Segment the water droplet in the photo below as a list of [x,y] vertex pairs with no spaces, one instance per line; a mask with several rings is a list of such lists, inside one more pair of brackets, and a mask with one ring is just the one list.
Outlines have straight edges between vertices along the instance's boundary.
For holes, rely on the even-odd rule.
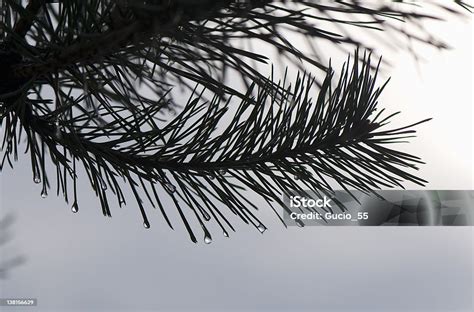
[[210,180],[214,180],[215,178],[216,177],[212,174],[210,174],[209,177]]
[[79,209],[78,208],[77,204],[73,204],[72,208],[71,206],[71,210],[73,213],[77,213]]
[[225,175],[227,172],[227,170],[225,169],[220,169],[219,172],[220,175]]
[[103,179],[102,178],[100,182],[102,190],[107,190],[108,186],[107,188],[107,184],[105,180]]
[[41,193],[41,197],[44,198],[46,198],[48,195],[46,189],[43,189]]
[[149,229],[150,228],[150,224],[146,219],[143,224],[144,228]]
[[257,229],[258,229],[260,233],[264,233],[267,229],[261,222],[257,227]]
[[205,220],[208,221],[211,219],[210,215],[204,210],[202,210],[202,213]]
[[169,183],[165,183],[164,188],[165,186],[165,188],[168,192],[172,193],[176,192],[176,188],[173,184]]
[[38,184],[41,183],[41,179],[40,176],[35,174],[34,178],[33,179],[34,183]]
[[294,178],[294,180],[298,180],[301,178],[297,175],[295,175]]
[[210,244],[212,243],[212,239],[209,233],[206,233],[205,237],[204,238],[204,243],[206,244]]
[[224,230],[223,233],[224,237],[229,237],[229,236],[228,232]]

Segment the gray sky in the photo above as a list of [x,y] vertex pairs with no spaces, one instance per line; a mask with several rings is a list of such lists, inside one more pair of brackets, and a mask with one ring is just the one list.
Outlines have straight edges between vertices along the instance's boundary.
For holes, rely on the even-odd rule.
[[[1,176],[1,216],[13,211],[17,219],[12,229],[13,240],[1,254],[23,254],[27,259],[26,263],[10,272],[9,280],[0,280],[0,297],[38,297],[39,306],[28,311],[301,311],[453,311],[473,311],[473,227],[403,228],[308,227],[284,229],[269,210],[259,213],[269,229],[263,236],[254,228],[235,223],[238,231],[229,238],[213,234],[214,242],[210,245],[191,243],[176,217],[174,231],[167,229],[158,210],[149,214],[153,225],[150,230],[144,230],[138,209],[134,205],[112,210],[113,219],[103,218],[98,203],[89,193],[83,193],[80,213],[72,214],[69,206],[53,196],[43,199],[39,196],[41,189],[32,182],[28,159],[21,157],[14,170],[5,170]],[[426,59],[417,63],[407,52],[387,50],[381,51],[392,63],[385,75],[393,77],[380,103],[390,111],[402,110],[400,124],[415,122],[430,116],[435,120],[419,128],[419,137],[404,149],[420,156],[428,163],[421,170],[421,176],[429,180],[428,189],[473,189],[472,121],[472,38],[472,21],[452,21],[448,23],[430,24],[431,30],[448,41],[454,49],[442,52],[421,46],[415,47]],[[331,54],[334,63],[346,56]],[[2,311],[23,311],[19,307],[11,310],[2,307]]]

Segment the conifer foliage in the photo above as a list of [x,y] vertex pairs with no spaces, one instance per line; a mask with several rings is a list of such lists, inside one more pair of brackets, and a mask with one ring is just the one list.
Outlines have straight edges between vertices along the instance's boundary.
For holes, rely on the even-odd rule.
[[[259,209],[247,195],[260,196],[274,211],[283,206],[282,196],[293,190],[315,189],[330,194],[335,187],[368,191],[380,188],[401,187],[404,180],[423,185],[426,181],[414,174],[421,159],[395,149],[395,144],[413,136],[415,124],[400,128],[389,127],[395,115],[378,108],[378,97],[387,84],[376,80],[381,60],[368,51],[372,48],[359,39],[358,33],[382,32],[399,39],[403,37],[440,48],[447,47],[420,26],[423,21],[439,18],[429,10],[460,16],[473,7],[458,0],[454,6],[419,2],[423,12],[402,1],[381,1],[165,0],[29,0],[2,0],[0,27],[0,98],[2,147],[0,169],[7,165],[12,166],[23,148],[30,158],[33,182],[42,185],[42,197],[54,191],[72,206],[73,213],[79,211],[78,181],[87,181],[99,200],[104,216],[111,216],[112,208],[134,200],[139,207],[145,228],[149,228],[156,207],[172,229],[176,221],[167,215],[175,208],[192,241],[198,242],[197,233],[202,233],[206,244],[212,241],[208,223],[215,222],[227,237],[234,228],[231,218],[237,218],[263,232],[267,229],[255,213]],[[300,74],[294,79],[261,72],[254,64],[268,64],[269,56],[243,47],[242,42],[259,42],[275,47],[283,59],[301,68]],[[335,71],[317,50],[322,41],[353,52]],[[293,35],[307,39],[313,54],[302,52],[292,40]],[[238,76],[246,88],[239,88],[227,78]],[[417,31],[408,30],[412,24]]]

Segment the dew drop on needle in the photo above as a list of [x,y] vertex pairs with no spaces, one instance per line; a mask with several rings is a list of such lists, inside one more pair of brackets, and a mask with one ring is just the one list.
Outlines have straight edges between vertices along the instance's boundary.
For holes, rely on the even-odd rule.
[[43,189],[41,193],[41,197],[43,198],[47,198],[48,195],[46,189]]
[[38,184],[41,183],[41,178],[37,175],[35,175],[33,179],[34,183]]
[[210,235],[206,234],[204,238],[204,243],[206,244],[210,244],[212,243],[212,239]]
[[257,227],[257,229],[258,229],[260,233],[264,233],[267,229],[261,222]]
[[227,172],[227,170],[225,169],[220,169],[219,172],[220,175],[225,175]]
[[172,193],[176,192],[176,188],[173,184],[169,183],[165,183],[164,187],[165,187],[168,192]]

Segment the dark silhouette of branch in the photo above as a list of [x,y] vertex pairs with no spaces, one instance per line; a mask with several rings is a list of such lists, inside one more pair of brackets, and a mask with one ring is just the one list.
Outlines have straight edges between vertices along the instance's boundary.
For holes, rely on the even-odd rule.
[[[46,196],[53,185],[47,166],[51,163],[56,169],[56,193],[72,203],[72,211],[78,212],[77,179],[87,176],[93,191],[99,199],[104,216],[111,216],[111,197],[121,206],[127,201],[122,188],[129,187],[139,207],[146,227],[150,226],[147,212],[148,204],[159,209],[171,227],[172,223],[163,204],[164,195],[172,200],[192,240],[197,241],[190,217],[196,220],[204,232],[205,242],[212,240],[205,223],[213,219],[227,235],[233,229],[228,213],[264,232],[265,227],[254,213],[255,205],[241,193],[248,190],[264,199],[274,209],[289,190],[317,189],[330,194],[334,185],[366,191],[383,187],[402,187],[402,181],[408,181],[422,185],[426,182],[412,173],[421,162],[419,158],[390,148],[388,144],[404,141],[414,133],[413,125],[398,129],[390,129],[388,123],[394,115],[383,116],[383,110],[377,111],[377,100],[385,85],[377,87],[376,78],[380,63],[373,64],[368,53],[354,55],[337,76],[316,47],[322,41],[352,51],[370,47],[351,34],[352,30],[406,37],[439,48],[447,47],[419,25],[422,21],[440,18],[398,1],[372,2],[349,1],[189,0],[135,0],[53,1],[31,0],[25,8],[20,1],[8,0],[3,2],[0,50],[0,87],[1,129],[3,137],[0,169],[16,160],[20,141],[26,139],[34,182],[43,185],[42,195]],[[260,72],[255,63],[268,63],[267,51],[251,51],[240,46],[240,42],[262,41],[278,50],[282,58],[300,67],[301,73],[293,83]],[[454,0],[459,6],[432,5],[450,16],[461,16],[470,5]],[[300,52],[291,36],[302,36],[309,41],[314,53]],[[180,103],[172,89],[177,86],[190,93],[188,103]],[[246,85],[244,90],[226,80],[228,72],[236,73]],[[401,23],[419,27],[418,31],[400,28]],[[311,76],[305,69],[307,64],[312,65],[317,74]],[[180,113],[174,117],[168,112],[175,109]]]
[[8,214],[0,219],[0,272],[0,279],[4,279],[8,277],[8,274],[11,270],[25,262],[25,257],[20,255],[10,255],[5,246],[11,241],[12,237],[10,233],[12,225],[15,219],[12,214]]

